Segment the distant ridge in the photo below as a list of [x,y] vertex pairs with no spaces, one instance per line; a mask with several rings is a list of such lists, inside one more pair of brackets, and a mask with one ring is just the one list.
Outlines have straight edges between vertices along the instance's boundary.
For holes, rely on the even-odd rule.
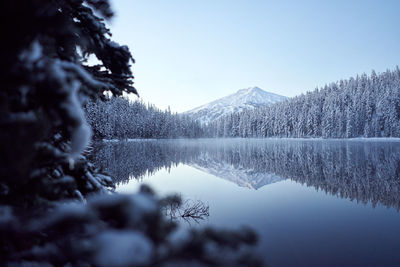
[[235,93],[222,98],[216,100],[209,103],[188,111],[184,112],[185,115],[189,115],[201,123],[206,124],[225,115],[236,112],[239,112],[248,109],[253,109],[257,107],[269,105],[273,104],[277,102],[285,100],[287,97],[265,91],[258,87],[248,87],[250,88],[240,89]]

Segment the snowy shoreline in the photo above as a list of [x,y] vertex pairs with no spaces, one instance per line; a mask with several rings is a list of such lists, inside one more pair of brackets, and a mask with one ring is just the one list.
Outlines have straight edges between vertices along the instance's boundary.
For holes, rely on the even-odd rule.
[[372,137],[342,138],[324,138],[320,137],[316,138],[294,138],[286,137],[278,138],[280,137],[260,138],[255,137],[245,138],[238,137],[220,138],[210,138],[144,138],[122,139],[101,139],[101,141],[106,143],[119,142],[143,142],[154,141],[177,140],[267,140],[265,141],[272,140],[282,140],[305,141],[357,141],[380,142],[400,142],[400,137]]

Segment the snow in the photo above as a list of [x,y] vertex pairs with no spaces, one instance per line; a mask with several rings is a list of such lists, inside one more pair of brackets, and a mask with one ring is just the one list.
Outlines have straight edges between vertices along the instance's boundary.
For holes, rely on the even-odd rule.
[[260,138],[256,137],[258,138],[253,138],[251,139],[270,140],[283,140],[310,141],[317,141],[328,142],[332,141],[351,142],[400,142],[400,138],[398,137],[366,137],[346,138],[332,138],[312,137],[303,138],[279,137],[264,137]]
[[[103,84],[93,79],[90,74],[81,67],[74,64],[56,59],[50,65],[52,76],[60,85],[69,84],[71,86],[64,86],[63,90],[68,94],[66,100],[62,103],[62,107],[68,115],[69,119],[74,120],[77,126],[73,128],[72,135],[70,157],[70,167],[72,170],[75,161],[84,150],[89,143],[91,138],[91,131],[89,126],[86,121],[85,115],[80,102],[78,93],[81,86],[81,81],[88,83],[94,86],[102,86]],[[81,79],[79,80],[73,80],[72,82],[68,83],[69,78],[68,75],[69,74],[68,70],[71,71]]]
[[93,185],[91,186],[96,186],[94,187],[100,190],[103,188],[100,183],[96,180],[90,172],[86,172],[86,177],[88,181]]
[[87,201],[85,199],[79,190],[74,190],[74,194],[77,198],[78,199],[82,202],[86,203],[85,202]]
[[102,139],[103,142],[110,143],[120,142],[122,140],[116,139]]
[[98,195],[93,197],[89,199],[88,204],[91,208],[98,209],[102,209],[105,207],[112,209],[116,209],[119,207],[123,206],[124,211],[126,211],[128,218],[127,225],[139,227],[139,228],[144,226],[138,225],[143,222],[143,218],[149,214],[154,214],[157,210],[157,203],[155,199],[151,196],[147,194],[139,193],[134,195],[123,195],[119,194],[105,195]]
[[107,88],[106,84],[103,83],[93,78],[91,74],[88,72],[82,67],[73,63],[72,63],[65,61],[57,60],[56,62],[63,70],[70,71],[74,72],[80,79],[82,81],[92,87],[97,87],[106,89]]
[[400,142],[400,138],[396,137],[361,137],[357,138],[350,138],[345,140],[354,141],[371,141],[376,142],[374,141],[391,142]]
[[125,142],[142,142],[158,140],[165,140],[165,138],[161,139],[155,138],[128,138],[126,139],[102,139],[103,142],[108,143],[117,143],[122,141]]
[[89,210],[87,206],[76,203],[65,203],[67,204],[62,204],[57,207],[51,215],[45,220],[47,221],[39,220],[35,223],[37,224],[33,224],[33,228],[43,228],[58,224],[63,222],[72,220],[77,219],[81,221],[93,215]]
[[110,41],[109,44],[111,47],[116,48],[120,48],[121,45],[114,41]]
[[212,121],[228,114],[238,112],[249,109],[253,109],[257,107],[274,104],[274,103],[285,100],[287,97],[267,92],[263,90],[258,87],[251,87],[239,90],[235,93],[188,111],[182,114],[193,116],[192,117],[204,124],[206,124]]
[[27,62],[29,64],[31,64],[38,60],[39,60],[42,55],[42,47],[38,41],[36,40],[32,42],[29,48],[29,49],[23,51],[20,55],[20,60]]
[[137,231],[107,231],[100,234],[96,239],[96,244],[98,247],[95,256],[95,261],[98,266],[121,266],[144,265],[149,264],[152,256],[153,246],[150,240],[141,233]]
[[85,116],[78,98],[78,90],[81,84],[77,81],[73,84],[75,85],[72,89],[69,96],[68,103],[66,107],[71,117],[75,118],[76,120],[80,122],[80,126],[76,127],[72,135],[71,152],[71,158],[76,159],[84,150],[89,143],[91,138],[91,131],[86,121]]

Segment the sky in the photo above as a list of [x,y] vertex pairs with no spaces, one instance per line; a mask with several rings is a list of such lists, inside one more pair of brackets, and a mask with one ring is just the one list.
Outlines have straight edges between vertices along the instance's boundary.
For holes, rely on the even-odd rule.
[[143,101],[152,103],[163,110],[170,106],[172,111],[181,112],[188,110],[233,93],[240,89],[257,86],[269,92],[291,97],[313,90],[328,83],[365,73],[369,74],[373,69],[378,72],[393,69],[400,63],[400,0],[334,0],[330,1],[310,0],[295,1],[217,0],[188,1],[182,0],[110,0],[116,16],[109,22],[113,40],[121,44],[128,45],[136,62],[132,67],[135,78],[135,85]]

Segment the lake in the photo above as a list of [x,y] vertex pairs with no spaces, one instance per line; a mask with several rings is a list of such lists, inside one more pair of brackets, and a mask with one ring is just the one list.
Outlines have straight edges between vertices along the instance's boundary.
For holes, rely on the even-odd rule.
[[286,139],[201,139],[197,140],[151,140],[120,142],[106,142],[96,145],[92,159],[116,180],[118,192],[127,193],[136,192],[141,183],[149,184],[160,196],[179,192],[184,199],[200,200],[209,205],[210,216],[192,227],[211,225],[218,227],[238,228],[243,225],[251,226],[260,237],[258,248],[269,266],[400,266],[400,142],[396,140],[308,140]]

